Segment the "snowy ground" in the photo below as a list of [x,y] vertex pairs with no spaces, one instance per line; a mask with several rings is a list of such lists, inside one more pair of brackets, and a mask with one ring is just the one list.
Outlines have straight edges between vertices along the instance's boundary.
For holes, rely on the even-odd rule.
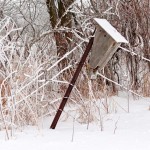
[[[95,124],[90,124],[88,131],[87,129],[87,125],[82,125],[76,122],[75,121],[74,128],[74,132],[73,141],[72,143],[73,127],[73,121],[69,120],[65,122],[60,121],[57,127],[56,130],[50,130],[49,128],[52,118],[47,118],[43,125],[44,126],[39,128],[41,129],[37,129],[37,127],[33,127],[29,126],[23,129],[23,131],[16,131],[14,137],[10,140],[5,141],[5,132],[0,130],[0,150],[61,150],[59,149],[66,150],[101,150],[99,149],[106,150],[150,150],[150,112],[149,108],[150,104],[150,98],[143,99],[135,100],[130,100],[130,113],[125,112],[121,107],[117,108],[118,113],[107,115],[104,122],[104,130],[102,133],[99,126]],[[127,101],[126,97],[113,97],[123,108],[127,109]],[[115,135],[114,133],[115,130]]]

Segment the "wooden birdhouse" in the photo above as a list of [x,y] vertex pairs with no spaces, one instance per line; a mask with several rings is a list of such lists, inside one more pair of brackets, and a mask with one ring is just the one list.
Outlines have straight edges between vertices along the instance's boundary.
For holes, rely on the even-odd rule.
[[66,92],[59,107],[56,114],[50,127],[51,129],[55,129],[56,126],[66,104],[77,79],[87,57],[91,49],[92,49],[90,60],[89,62],[90,68],[89,70],[94,70],[99,66],[100,69],[102,69],[107,63],[111,58],[121,43],[128,43],[128,41],[106,20],[105,19],[101,19],[95,18],[96,26],[96,28],[95,37],[92,37],[89,41],[82,57],[74,74]]
[[96,24],[96,29],[94,41],[92,48],[91,55],[89,60],[89,64],[90,68],[94,69],[98,67],[99,67],[100,70],[106,65],[113,55],[117,49],[120,45],[122,43],[128,43],[128,42],[113,26],[105,19],[101,19],[95,18],[94,20]]

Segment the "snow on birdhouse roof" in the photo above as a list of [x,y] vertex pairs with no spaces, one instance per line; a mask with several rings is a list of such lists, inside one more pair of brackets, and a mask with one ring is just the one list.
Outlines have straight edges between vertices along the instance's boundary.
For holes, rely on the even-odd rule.
[[115,28],[105,19],[94,18],[94,19],[98,25],[108,33],[117,43],[128,43],[128,42]]

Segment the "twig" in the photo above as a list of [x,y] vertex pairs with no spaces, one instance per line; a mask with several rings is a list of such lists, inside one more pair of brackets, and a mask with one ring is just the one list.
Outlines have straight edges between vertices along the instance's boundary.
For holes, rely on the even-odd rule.
[[119,48],[120,48],[125,51],[131,53],[129,54],[137,56],[143,60],[150,62],[150,59],[148,59],[134,52],[120,46]]
[[98,71],[97,75],[98,75],[111,82],[119,86],[132,93],[142,98],[144,97],[131,90],[127,90],[129,89],[120,84],[106,77],[100,73]]
[[119,121],[120,117],[119,117],[117,121],[115,123],[114,134],[116,133],[118,121]]
[[74,136],[75,126],[75,116],[73,119],[73,127],[72,134],[72,138],[71,142],[75,141],[74,140]]

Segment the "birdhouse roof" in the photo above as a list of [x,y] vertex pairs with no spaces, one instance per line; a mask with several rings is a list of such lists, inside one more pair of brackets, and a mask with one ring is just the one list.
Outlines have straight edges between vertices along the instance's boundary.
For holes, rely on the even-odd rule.
[[128,42],[115,28],[105,19],[94,18],[94,19],[99,26],[104,30],[118,43],[128,43]]

